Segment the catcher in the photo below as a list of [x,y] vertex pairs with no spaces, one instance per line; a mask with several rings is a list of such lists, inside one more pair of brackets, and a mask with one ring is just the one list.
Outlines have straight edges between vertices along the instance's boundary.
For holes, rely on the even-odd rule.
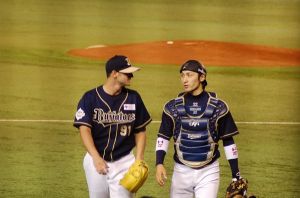
[[[226,102],[217,97],[217,93],[206,91],[207,82],[206,78],[207,72],[203,64],[196,60],[189,60],[181,66],[179,73],[184,92],[179,94],[178,97],[172,99],[167,102],[163,109],[161,125],[157,136],[156,151],[156,179],[159,185],[163,186],[167,177],[167,171],[164,166],[164,160],[171,138],[174,140],[174,153],[173,158],[175,162],[172,178],[170,193],[170,198],[190,198],[194,197],[199,198],[216,198],[218,193],[220,178],[220,170],[218,158],[220,157],[219,145],[218,141],[222,140],[226,158],[228,160],[234,181],[232,184],[241,183],[238,187],[244,189],[242,196],[246,195],[247,181],[241,178],[238,163],[238,154],[237,147],[234,141],[233,136],[239,133],[236,125]],[[238,194],[228,191],[228,198]]]

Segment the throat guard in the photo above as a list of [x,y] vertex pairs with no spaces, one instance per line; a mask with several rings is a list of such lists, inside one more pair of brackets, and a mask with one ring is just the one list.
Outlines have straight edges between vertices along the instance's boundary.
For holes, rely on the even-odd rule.
[[192,116],[188,114],[185,108],[183,96],[179,97],[175,99],[175,108],[177,111],[178,116],[177,123],[179,124],[177,134],[178,135],[175,143],[175,147],[178,158],[182,163],[192,168],[198,168],[202,167],[211,162],[215,154],[215,150],[218,146],[218,138],[216,129],[216,125],[217,121],[221,114],[225,115],[228,111],[227,105],[221,105],[220,100],[215,97],[211,92],[205,111],[201,115],[197,116]]

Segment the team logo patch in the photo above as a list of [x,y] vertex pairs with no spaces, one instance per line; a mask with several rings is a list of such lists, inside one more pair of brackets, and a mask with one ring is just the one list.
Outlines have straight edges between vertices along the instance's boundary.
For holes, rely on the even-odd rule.
[[157,143],[157,145],[159,148],[163,146],[163,140],[158,140]]
[[232,152],[233,156],[237,156],[238,154],[237,147],[232,147]]
[[128,66],[132,66],[131,65],[129,58],[126,58],[125,61],[126,61]]
[[93,121],[103,125],[105,127],[109,125],[118,124],[132,123],[135,119],[135,114],[133,113],[125,113],[121,111],[117,112],[115,111],[111,111],[105,112],[103,109],[99,108],[95,108],[94,111],[93,117]]
[[200,125],[200,123],[198,121],[194,120],[193,120],[189,122],[189,126],[194,127],[196,127]]
[[75,116],[77,120],[79,120],[81,119],[85,116],[85,112],[80,108],[79,107],[78,111],[77,111]]
[[124,104],[124,110],[136,110],[136,108],[135,104]]
[[199,114],[197,113],[201,111],[201,107],[191,106],[193,107],[189,107],[189,111],[193,113],[194,114]]

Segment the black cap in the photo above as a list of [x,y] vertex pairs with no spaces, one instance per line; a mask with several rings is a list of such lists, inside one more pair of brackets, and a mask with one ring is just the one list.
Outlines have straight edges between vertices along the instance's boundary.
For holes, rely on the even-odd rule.
[[140,70],[140,68],[132,66],[129,61],[128,57],[121,55],[115,55],[107,61],[106,66],[106,71],[107,75],[111,73],[114,70],[118,72],[125,73],[132,73],[136,71]]
[[205,68],[204,65],[202,65],[199,61],[195,60],[188,60],[188,61],[184,63],[181,67],[180,72],[181,74],[181,72],[186,70],[195,72],[197,73],[206,75],[207,73]]
[[[206,76],[207,74],[207,72],[203,64],[202,65],[199,61],[195,60],[189,60],[186,62],[181,66],[180,73],[182,73],[182,71],[192,71],[197,73],[202,74]],[[207,85],[208,84],[206,80],[205,79],[202,83],[203,88],[205,88]]]

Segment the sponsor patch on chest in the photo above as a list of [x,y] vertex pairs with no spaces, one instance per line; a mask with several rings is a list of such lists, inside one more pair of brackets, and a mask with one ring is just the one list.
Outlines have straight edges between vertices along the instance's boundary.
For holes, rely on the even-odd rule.
[[136,105],[134,104],[124,104],[124,110],[136,110]]
[[188,134],[188,138],[191,139],[196,139],[201,138],[201,135],[199,134]]

